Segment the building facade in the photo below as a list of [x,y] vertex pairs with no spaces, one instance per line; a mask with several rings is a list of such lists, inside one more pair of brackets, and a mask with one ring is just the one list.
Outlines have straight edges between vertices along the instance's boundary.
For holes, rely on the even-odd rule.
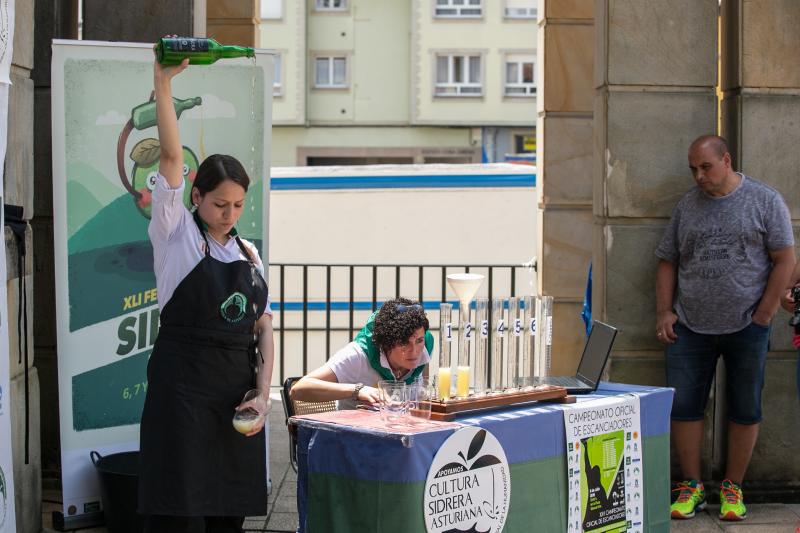
[[531,0],[261,0],[261,47],[276,50],[273,146],[274,166],[403,163],[459,163],[516,160],[533,161],[535,150],[537,1]]

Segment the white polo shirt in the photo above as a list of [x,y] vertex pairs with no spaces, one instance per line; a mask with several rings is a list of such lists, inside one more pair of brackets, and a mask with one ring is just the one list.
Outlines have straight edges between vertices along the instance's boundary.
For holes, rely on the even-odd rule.
[[[335,374],[339,383],[346,383],[350,384],[361,383],[368,386],[377,388],[377,382],[385,379],[371,366],[367,357],[360,345],[351,341],[326,362],[326,366]],[[337,410],[356,409],[357,401],[350,398],[337,400]],[[420,360],[420,365],[430,363],[431,357],[424,346]],[[390,371],[391,370],[385,355],[381,351],[380,360],[380,365]],[[410,371],[396,381],[405,380]]]
[[[158,173],[152,196],[151,215],[148,231],[153,248],[158,301],[160,310],[167,304],[179,284],[196,266],[205,256],[205,241],[190,212],[183,204],[184,182],[177,188],[172,189],[164,176]],[[234,239],[229,239],[223,246],[208,234],[210,254],[213,258],[226,263],[247,259]],[[258,270],[264,277],[264,268],[255,245],[244,239],[240,239],[251,252]],[[264,312],[272,316],[269,298]]]

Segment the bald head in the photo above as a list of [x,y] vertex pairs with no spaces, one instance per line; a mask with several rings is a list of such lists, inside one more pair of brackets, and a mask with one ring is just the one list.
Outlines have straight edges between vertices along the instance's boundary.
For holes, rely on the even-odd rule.
[[698,138],[691,144],[688,156],[690,169],[697,184],[703,191],[712,196],[725,196],[735,189],[740,182],[740,176],[733,170],[732,162],[727,143],[724,138],[714,135],[705,135]]
[[689,149],[690,153],[697,149],[704,148],[710,148],[717,156],[722,157],[729,152],[727,141],[723,137],[716,135],[703,135],[693,141]]

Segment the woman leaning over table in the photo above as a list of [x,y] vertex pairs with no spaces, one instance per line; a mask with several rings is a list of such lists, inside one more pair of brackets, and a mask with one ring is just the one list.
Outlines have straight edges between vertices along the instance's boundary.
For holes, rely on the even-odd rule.
[[373,404],[378,402],[377,382],[383,380],[403,381],[409,384],[421,376],[430,361],[430,355],[433,350],[433,336],[429,331],[429,323],[421,304],[403,298],[386,301],[377,312],[372,314],[366,324],[353,341],[347,344],[322,366],[306,375],[293,386],[290,393],[292,400],[323,402],[337,399],[337,409],[355,409],[359,402]]

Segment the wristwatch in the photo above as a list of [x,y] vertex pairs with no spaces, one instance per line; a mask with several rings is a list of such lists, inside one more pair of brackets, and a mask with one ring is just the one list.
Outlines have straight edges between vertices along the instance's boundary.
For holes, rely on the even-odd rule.
[[364,383],[356,383],[351,398],[356,401],[358,400],[360,390],[364,387]]

